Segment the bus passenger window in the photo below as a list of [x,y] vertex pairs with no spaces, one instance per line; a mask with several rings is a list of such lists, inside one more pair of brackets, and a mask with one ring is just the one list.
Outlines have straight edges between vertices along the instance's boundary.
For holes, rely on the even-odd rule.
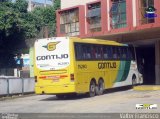
[[120,59],[121,58],[122,48],[121,47],[117,47],[117,51],[118,49],[117,54],[117,59]]
[[112,47],[110,46],[104,46],[103,51],[104,56],[103,54],[104,58],[105,59],[112,59]]
[[106,51],[104,54],[104,59],[108,59],[108,55]]
[[122,57],[121,57],[124,61],[127,57],[126,56],[127,52],[125,47],[123,47],[122,50],[122,55],[121,53]]
[[75,44],[75,54],[76,60],[80,60],[83,59],[83,56],[81,44]]
[[91,59],[91,47],[87,45],[83,45],[82,49],[83,51],[83,59]]
[[115,52],[113,55],[114,60],[115,59],[117,59],[117,54]]
[[83,60],[86,59],[86,48],[83,44],[82,46],[82,58]]
[[108,59],[109,57],[108,51],[107,47],[104,47],[103,50],[103,55],[104,59]]
[[132,54],[130,49],[128,47],[127,50],[127,59],[130,60],[132,59]]
[[117,51],[116,47],[113,47],[113,59],[117,59],[118,57]]
[[94,48],[94,55],[95,59],[102,59],[102,50],[101,46],[93,46]]
[[89,46],[87,46],[87,59],[91,59],[91,47]]

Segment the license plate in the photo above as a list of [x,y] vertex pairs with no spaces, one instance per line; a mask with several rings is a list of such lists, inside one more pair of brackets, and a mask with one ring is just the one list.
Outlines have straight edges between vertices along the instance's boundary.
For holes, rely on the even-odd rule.
[[51,81],[55,82],[59,82],[59,79],[54,79]]
[[59,76],[49,76],[46,78],[56,80],[60,78]]

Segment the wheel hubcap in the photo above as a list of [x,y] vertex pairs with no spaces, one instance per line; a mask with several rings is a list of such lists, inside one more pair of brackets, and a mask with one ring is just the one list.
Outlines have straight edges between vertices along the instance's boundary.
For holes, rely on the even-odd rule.
[[94,94],[95,90],[95,85],[93,85],[95,84],[91,85],[91,92],[93,92]]

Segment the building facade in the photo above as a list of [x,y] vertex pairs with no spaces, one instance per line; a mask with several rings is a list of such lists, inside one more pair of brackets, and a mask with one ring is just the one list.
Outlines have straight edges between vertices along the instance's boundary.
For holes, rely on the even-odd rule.
[[89,37],[113,40],[124,43],[128,43],[133,45],[136,47],[137,57],[137,61],[143,63],[144,67],[144,84],[160,84],[160,26],[160,0],[68,0],[70,1],[65,0],[61,0],[61,9],[57,11],[57,36],[77,36],[83,38]]
[[27,0],[28,2],[28,11],[31,11],[35,9],[33,8],[40,7],[44,7],[52,5],[54,0]]

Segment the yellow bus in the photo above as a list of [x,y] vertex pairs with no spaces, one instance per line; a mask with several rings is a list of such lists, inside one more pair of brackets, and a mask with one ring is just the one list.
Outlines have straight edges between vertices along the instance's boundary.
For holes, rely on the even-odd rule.
[[106,89],[142,83],[143,81],[142,77],[139,74],[134,56],[134,49],[125,44],[118,43],[113,41],[96,39],[92,39],[86,38],[87,39],[82,39],[75,37],[54,37],[52,38],[40,39],[35,42],[35,59],[35,63],[34,67],[36,85],[35,83],[35,90],[36,94],[55,94],[59,98],[60,98],[68,94],[75,93],[77,94],[86,93],[91,97],[103,94],[104,90]]

